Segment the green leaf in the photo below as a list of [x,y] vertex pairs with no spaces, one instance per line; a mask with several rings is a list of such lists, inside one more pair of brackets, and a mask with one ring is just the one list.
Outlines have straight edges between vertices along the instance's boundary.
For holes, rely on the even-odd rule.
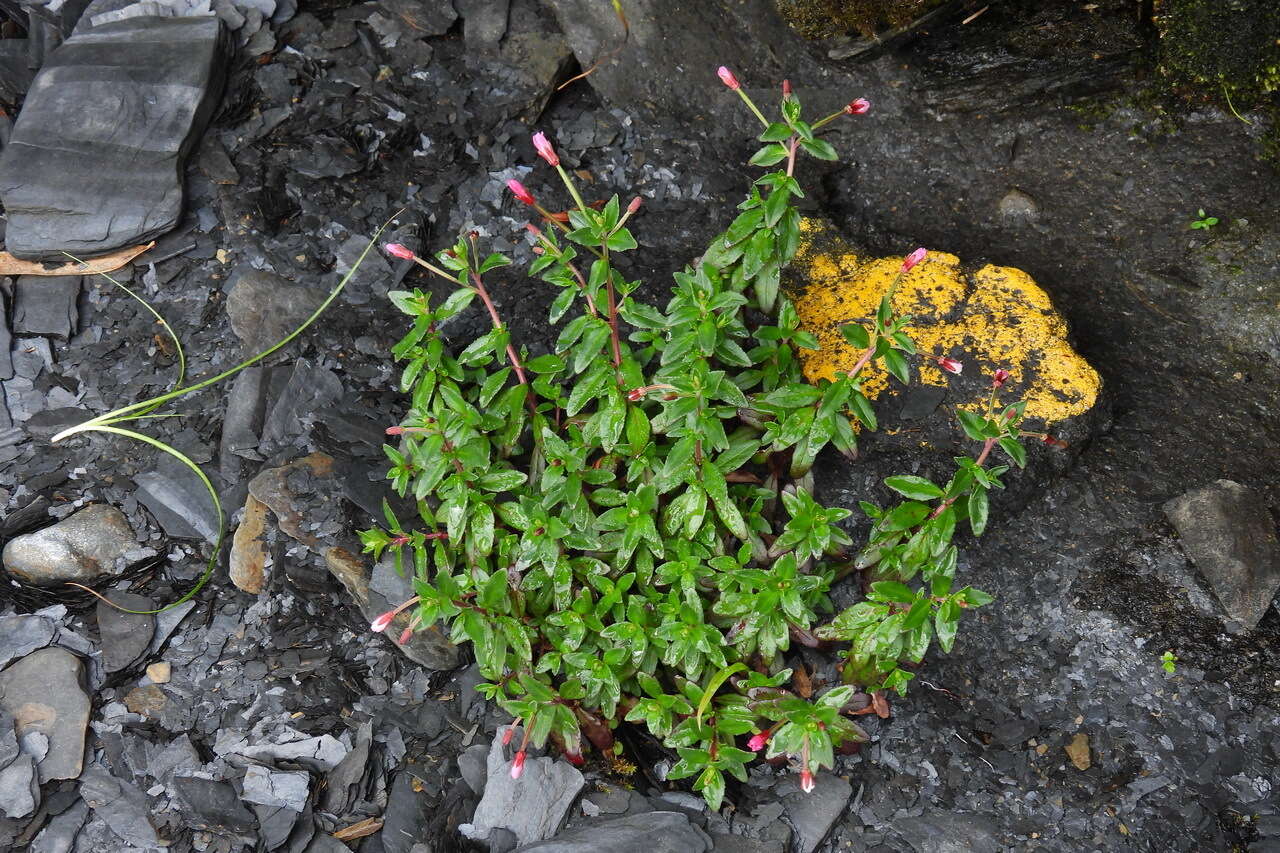
[[856,415],[861,423],[869,430],[875,430],[877,427],[877,420],[874,411],[868,398],[861,392],[855,390],[851,396],[851,401],[855,415]]
[[524,362],[524,366],[530,371],[538,373],[553,373],[564,370],[566,366],[565,360],[556,354],[548,353],[528,360]]
[[856,348],[864,350],[870,346],[870,334],[862,325],[855,323],[840,325],[840,331],[843,336],[850,344]]
[[793,132],[791,128],[786,124],[779,122],[774,122],[769,125],[759,138],[760,142],[782,142],[787,140],[792,136]]
[[975,485],[969,497],[968,506],[968,511],[971,527],[975,536],[980,536],[985,529],[988,518],[988,493],[986,488],[979,485]]
[[890,349],[883,352],[883,358],[886,369],[901,382],[904,384],[910,384],[910,375],[908,363],[903,355],[896,350]]
[[527,479],[527,475],[523,472],[512,470],[503,470],[486,473],[477,479],[476,485],[485,491],[498,492],[510,490],[524,483]]
[[610,234],[606,241],[607,248],[612,251],[627,251],[635,248],[639,245],[628,228],[622,227]]
[[716,692],[725,681],[736,672],[747,669],[744,663],[737,662],[721,669],[711,678],[703,692],[696,710],[696,722],[701,725],[703,715],[708,707]]
[[1025,447],[1016,439],[1008,436],[999,439],[999,444],[1002,449],[1019,468],[1025,468],[1027,459]]
[[886,478],[884,482],[890,488],[906,497],[917,500],[927,500],[943,497],[943,490],[924,477],[909,475],[899,475]]
[[880,599],[900,603],[911,603],[916,601],[917,594],[904,584],[894,581],[883,581],[871,584],[871,591]]
[[749,532],[739,509],[729,496],[725,479],[719,469],[708,460],[704,460],[701,467],[702,481],[703,486],[714,505],[718,514],[728,529],[741,540],[747,540]]
[[975,440],[984,440],[987,423],[986,419],[971,412],[961,409],[957,409],[956,414],[964,431],[969,438]]
[[807,152],[816,158],[829,161],[833,161],[838,159],[838,155],[834,148],[827,141],[820,139],[815,139],[811,140],[802,140],[800,144]]
[[753,165],[766,167],[774,165],[787,157],[789,153],[785,145],[774,143],[765,146],[759,150],[750,158],[749,163]]
[[477,597],[479,605],[488,610],[505,610],[502,606],[507,600],[508,572],[504,569],[493,574],[483,585]]

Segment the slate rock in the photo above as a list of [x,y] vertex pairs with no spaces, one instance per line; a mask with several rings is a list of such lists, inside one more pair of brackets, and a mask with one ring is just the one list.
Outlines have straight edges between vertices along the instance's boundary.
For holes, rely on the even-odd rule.
[[289,335],[309,317],[324,299],[324,294],[307,287],[291,282],[271,272],[242,267],[234,273],[234,280],[226,301],[226,309],[233,330],[241,342],[244,355],[248,356],[260,353]]
[[271,807],[288,808],[299,813],[305,808],[309,794],[310,778],[309,773],[288,771],[273,771],[260,765],[251,765],[247,769],[243,782],[242,801]]
[[[102,647],[102,659],[105,671],[109,673],[120,671],[139,661],[149,648],[155,629],[155,617],[150,613],[127,613],[100,600],[97,605],[97,618]],[[127,610],[150,610],[155,608],[154,602],[147,597],[127,592],[111,591],[107,596],[111,603]]]
[[1184,550],[1207,580],[1229,616],[1251,631],[1260,622],[1280,587],[1280,542],[1263,496],[1243,485],[1224,479],[1186,493],[1166,503],[1164,509],[1180,536]]
[[712,850],[712,840],[699,828],[691,824],[685,814],[676,812],[655,811],[585,824],[561,834],[550,840],[520,848],[520,853],[593,853],[600,850],[612,853],[702,853]]
[[72,581],[86,583],[106,574],[119,574],[117,560],[138,547],[133,532],[123,514],[117,508],[104,504],[93,504],[44,529],[15,537],[6,544],[3,551],[4,568],[10,573],[31,584],[46,586]]
[[53,817],[34,839],[29,849],[29,853],[71,853],[77,837],[89,812],[88,806],[82,801],[77,801],[63,812]]
[[20,750],[18,739],[14,727],[14,718],[4,710],[0,709],[0,769],[6,766],[18,757]]
[[146,849],[158,846],[159,842],[155,829],[149,819],[149,807],[146,795],[135,786],[114,776],[99,763],[86,768],[81,776],[80,794],[85,803],[92,808],[96,816],[103,820],[115,835],[127,844]]
[[173,786],[179,799],[185,805],[184,818],[198,829],[237,832],[246,832],[254,829],[256,822],[254,816],[240,801],[233,786],[226,782],[196,777],[174,777]]
[[300,817],[299,813],[287,808],[255,805],[254,810],[258,823],[258,835],[263,848],[269,851],[274,850],[285,843]]
[[7,766],[0,769],[0,814],[13,819],[26,817],[32,814],[40,804],[40,789],[35,759],[31,755],[21,754]]
[[20,335],[45,335],[66,340],[77,331],[79,320],[77,303],[82,285],[81,276],[21,276],[16,279],[13,322],[13,333]]
[[490,748],[481,743],[472,745],[459,754],[457,760],[460,775],[466,784],[478,795],[483,795],[487,776],[487,756]]
[[[513,831],[522,844],[528,845],[549,838],[556,833],[585,782],[583,775],[568,762],[548,757],[528,758],[520,779],[512,779],[510,774],[512,763],[499,737],[495,737],[490,748],[484,794],[470,823],[458,827],[465,836],[474,840],[487,840],[492,829],[501,827]],[[516,726],[513,740],[518,743],[523,732]]]
[[713,834],[713,853],[786,853],[786,846],[780,841],[773,840],[765,841],[747,838],[743,836],[731,834]]
[[815,778],[816,786],[813,791],[806,793],[800,789],[796,778],[790,775],[777,785],[777,790],[786,813],[795,831],[794,848],[798,853],[812,853],[824,840],[837,819],[842,816],[852,793],[850,782],[826,772],[819,772]]
[[423,775],[426,769],[419,765],[409,764],[400,770],[390,785],[386,807],[383,814],[383,824],[380,837],[385,853],[409,853],[424,827],[430,823],[430,802],[424,794],[414,790],[414,778]]
[[159,459],[155,470],[138,474],[134,479],[138,487],[136,495],[161,525],[168,536],[183,539],[203,539],[211,544],[216,541],[219,531],[217,509],[208,491],[193,471],[177,460],[166,454]]
[[33,82],[0,161],[0,198],[7,213],[6,249],[24,259],[61,259],[62,251],[84,258],[145,242],[173,228],[182,213],[184,161],[218,104],[226,71],[226,41],[222,27],[215,18],[166,18],[147,16],[109,23],[72,36],[51,54]]
[[[50,643],[56,632],[56,626],[53,621],[33,614],[23,614],[0,617],[0,671],[4,668],[8,663]],[[0,760],[1,767],[4,760]]]
[[90,699],[82,687],[83,664],[77,656],[57,646],[32,652],[0,673],[0,709],[13,716],[19,737],[34,731],[48,738],[50,751],[39,763],[40,782],[54,779],[73,779],[80,775],[83,764],[85,733],[89,719]]
[[917,853],[998,853],[1002,848],[991,820],[978,814],[940,812],[896,820],[892,825]]

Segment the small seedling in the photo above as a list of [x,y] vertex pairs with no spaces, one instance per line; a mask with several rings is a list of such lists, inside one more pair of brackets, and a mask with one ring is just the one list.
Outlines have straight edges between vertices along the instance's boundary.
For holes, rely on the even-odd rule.
[[1170,650],[1166,650],[1161,657],[1161,664],[1166,673],[1172,675],[1176,673],[1176,664],[1178,657]]
[[1218,217],[1208,216],[1203,208],[1197,210],[1197,218],[1191,222],[1190,227],[1193,230],[1197,229],[1208,230],[1217,225],[1219,221]]

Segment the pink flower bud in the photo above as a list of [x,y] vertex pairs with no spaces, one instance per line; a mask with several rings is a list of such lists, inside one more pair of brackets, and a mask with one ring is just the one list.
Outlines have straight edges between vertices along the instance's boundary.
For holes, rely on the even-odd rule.
[[411,260],[415,258],[415,253],[402,244],[394,243],[389,243],[384,246],[384,250],[389,254],[397,258],[407,260]]
[[410,543],[411,539],[407,536],[402,535],[393,538],[390,543],[392,546],[401,547]]
[[927,250],[921,246],[909,254],[903,261],[901,269],[904,273],[910,270],[924,260],[927,255]]
[[533,135],[532,140],[535,148],[539,156],[543,158],[548,164],[554,167],[559,166],[560,161],[554,149],[544,133],[538,132]]
[[400,635],[397,642],[401,645],[407,644],[411,639],[414,632],[411,627],[405,629]]
[[751,738],[748,743],[748,748],[753,752],[759,752],[766,746],[772,732],[766,731],[758,733]]
[[992,382],[994,388],[1000,388],[1011,376],[1010,372],[1002,368],[1001,368],[994,371]]
[[526,752],[523,749],[515,754],[510,772],[510,776],[513,780],[518,779],[523,773],[526,757]]
[[394,426],[388,427],[385,431],[386,435],[393,436],[400,435],[404,433],[404,428],[401,426]]
[[782,96],[784,100],[792,98],[792,88],[789,79],[784,79],[782,83]]
[[379,616],[371,623],[370,630],[376,633],[382,632],[391,624],[397,613],[395,609],[384,613]]
[[862,98],[858,98],[846,105],[844,109],[845,113],[851,115],[859,115],[867,113],[871,106],[869,100]]
[[717,69],[717,73],[721,81],[729,88],[733,90],[740,90],[740,83],[732,72],[725,66],[721,66]]
[[958,375],[962,373],[963,365],[961,361],[947,357],[938,357],[935,362],[944,370],[950,373]]
[[513,739],[515,730],[515,724],[505,727],[501,738],[501,742],[503,746],[509,745]]
[[628,401],[635,402],[639,402],[644,398],[645,392],[643,388],[636,388],[628,391],[626,396],[627,396]]
[[811,771],[806,767],[801,771],[800,778],[800,787],[805,793],[809,793],[813,791],[815,787],[815,780]]
[[576,767],[581,767],[585,764],[585,760],[580,751],[571,751],[567,750],[564,754],[567,760]]
[[627,210],[628,213],[634,215],[640,208],[642,204],[642,200],[640,196],[635,196],[628,205]]
[[531,193],[516,179],[511,179],[506,182],[508,188],[515,198],[526,205],[531,206],[535,205],[535,200]]

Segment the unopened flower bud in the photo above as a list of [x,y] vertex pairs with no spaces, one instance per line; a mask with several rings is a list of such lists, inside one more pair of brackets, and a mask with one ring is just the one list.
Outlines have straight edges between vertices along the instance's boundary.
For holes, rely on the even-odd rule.
[[414,632],[412,626],[404,630],[400,635],[397,642],[401,645],[407,644],[411,639]]
[[401,426],[392,426],[385,429],[385,434],[391,436],[395,436],[400,435],[404,433],[404,428]]
[[415,257],[415,253],[404,245],[396,243],[389,243],[384,246],[384,250],[389,254],[397,258],[407,260],[411,260]]
[[993,388],[1000,388],[1011,376],[1010,372],[1005,369],[1001,368],[995,371],[992,378]]
[[645,394],[644,389],[640,388],[636,388],[628,391],[626,396],[629,402],[638,402],[642,400]]
[[904,273],[910,270],[924,260],[927,256],[927,250],[921,246],[909,254],[903,261],[901,269]]
[[383,632],[391,623],[396,615],[396,611],[392,610],[383,613],[372,622],[370,628],[371,632],[379,633]]
[[805,793],[809,793],[813,791],[815,787],[815,780],[811,771],[807,767],[801,771],[800,778],[800,787]]
[[567,750],[564,754],[567,760],[576,767],[584,766],[585,760],[580,751],[573,751]]
[[784,100],[792,98],[792,88],[789,79],[784,79],[782,83],[782,96]]
[[758,733],[751,738],[748,743],[748,748],[753,752],[759,752],[766,746],[769,740],[771,732],[766,731]]
[[628,205],[627,210],[628,213],[633,215],[638,211],[642,204],[642,200],[640,196],[635,196]]
[[515,754],[510,773],[510,777],[514,780],[519,779],[523,773],[526,757],[526,752],[523,749]]
[[740,83],[732,72],[725,66],[721,66],[717,69],[717,73],[721,81],[729,88],[733,90],[740,90]]
[[962,373],[963,365],[961,361],[947,357],[938,357],[935,362],[944,370],[950,373],[958,375]]
[[554,167],[558,166],[560,162],[558,157],[554,149],[544,133],[538,132],[533,135],[532,140],[536,151],[548,164]]
[[515,179],[511,179],[507,181],[507,187],[516,199],[526,205],[531,206],[535,205],[535,200],[531,193],[527,190],[521,182]]
[[858,98],[846,105],[844,109],[845,113],[851,115],[859,115],[867,113],[871,106],[869,100],[862,98]]
[[515,729],[515,725],[513,724],[505,727],[501,738],[501,742],[503,746],[509,745],[513,740]]

